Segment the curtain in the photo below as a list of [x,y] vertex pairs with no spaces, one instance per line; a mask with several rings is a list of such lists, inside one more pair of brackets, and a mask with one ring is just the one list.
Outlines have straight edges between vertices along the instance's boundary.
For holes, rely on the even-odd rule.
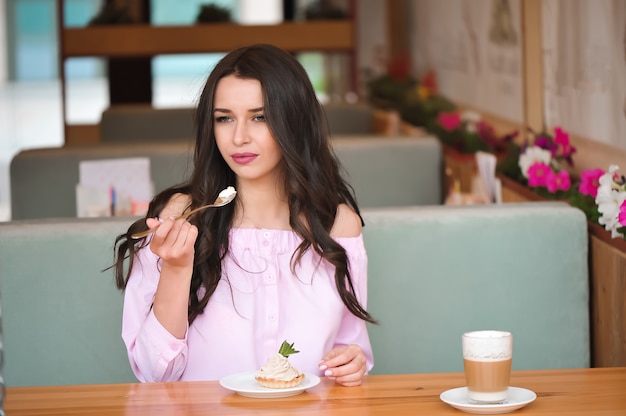
[[573,134],[620,148],[626,149],[626,2],[622,0],[542,0],[542,32],[543,52],[545,120],[547,127],[561,126]]
[[523,98],[521,12],[519,0],[420,0],[413,3],[412,55],[414,68],[421,74],[429,70],[436,70],[441,94],[455,101],[514,122],[523,122]]

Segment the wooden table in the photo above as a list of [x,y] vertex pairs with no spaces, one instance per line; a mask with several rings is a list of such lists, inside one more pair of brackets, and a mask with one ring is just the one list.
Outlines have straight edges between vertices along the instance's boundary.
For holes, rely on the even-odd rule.
[[[216,382],[192,382],[36,387],[8,387],[5,409],[8,416],[39,415],[103,415],[203,415],[346,415],[461,415],[465,414],[440,401],[439,396],[444,390],[464,385],[463,373],[440,373],[435,374],[383,375],[369,376],[361,387],[342,387],[325,378],[319,385],[302,394],[288,398],[268,399],[255,399],[240,396],[223,388]],[[626,367],[613,368],[525,371],[513,371],[512,385],[529,389],[537,393],[538,399],[514,413],[522,415],[579,415],[626,416]]]

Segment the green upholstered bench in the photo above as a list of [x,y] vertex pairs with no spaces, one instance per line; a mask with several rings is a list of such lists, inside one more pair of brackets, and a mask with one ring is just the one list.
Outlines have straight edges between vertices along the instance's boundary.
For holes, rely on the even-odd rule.
[[525,203],[494,206],[430,207],[366,210],[364,236],[369,258],[369,310],[381,324],[370,329],[375,358],[373,373],[416,373],[462,371],[461,336],[464,331],[483,329],[499,329],[512,331],[514,338],[513,369],[524,369],[586,367],[590,365],[589,301],[587,259],[587,227],[583,212],[564,204]]
[[[376,359],[373,373],[393,373],[462,371],[460,337],[462,332],[471,329],[498,328],[510,330],[514,335],[513,367],[517,369],[583,367],[589,366],[589,340],[586,226],[584,214],[564,204],[529,204],[476,207],[367,208],[363,211],[365,220],[364,236],[369,258],[369,310],[381,323],[369,329]],[[101,271],[112,263],[114,237],[126,229],[133,218],[26,220],[0,223],[0,287],[5,355],[4,375],[8,386],[134,382],[121,337],[122,294],[115,288],[111,271]]]
[[7,386],[89,384],[104,384],[136,381],[128,363],[125,347],[120,335],[123,295],[116,289],[112,271],[102,272],[113,262],[113,244],[115,236],[130,225],[132,218],[105,218],[17,221],[0,223],[0,290],[4,344],[4,376]]

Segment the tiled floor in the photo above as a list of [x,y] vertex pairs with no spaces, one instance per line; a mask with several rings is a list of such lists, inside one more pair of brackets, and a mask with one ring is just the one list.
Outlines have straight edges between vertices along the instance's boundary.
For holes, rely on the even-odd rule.
[[[58,147],[63,145],[63,126],[61,112],[61,90],[59,81],[49,82],[25,82],[0,84],[0,221],[11,220],[10,198],[9,165],[13,156],[22,149],[49,147]],[[108,105],[107,85],[104,79],[72,81],[68,86],[67,115],[68,122],[74,124],[98,124],[102,112]],[[153,88],[153,104],[158,107],[176,107],[193,105],[202,85],[203,79],[164,79],[155,81]]]

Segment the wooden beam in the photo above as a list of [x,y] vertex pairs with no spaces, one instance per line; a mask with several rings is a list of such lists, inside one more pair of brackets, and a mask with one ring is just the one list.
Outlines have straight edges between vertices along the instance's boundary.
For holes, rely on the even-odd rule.
[[524,117],[525,125],[530,127],[535,131],[541,131],[545,128],[544,117],[543,76],[543,68],[541,18],[542,13],[541,6],[541,0],[521,0],[522,35],[523,39],[522,44]]
[[387,0],[387,12],[386,23],[388,35],[389,54],[390,62],[399,59],[404,59],[410,52],[410,32],[409,23],[411,9],[410,5],[404,0]]
[[340,21],[289,22],[277,25],[240,25],[229,23],[201,24],[190,26],[155,26],[145,25],[99,26],[83,28],[68,28],[64,30],[62,53],[64,57],[96,56],[103,57],[130,57],[193,53],[221,53],[254,43],[271,43],[291,52],[308,51],[349,51],[355,47],[354,31],[352,20]]

